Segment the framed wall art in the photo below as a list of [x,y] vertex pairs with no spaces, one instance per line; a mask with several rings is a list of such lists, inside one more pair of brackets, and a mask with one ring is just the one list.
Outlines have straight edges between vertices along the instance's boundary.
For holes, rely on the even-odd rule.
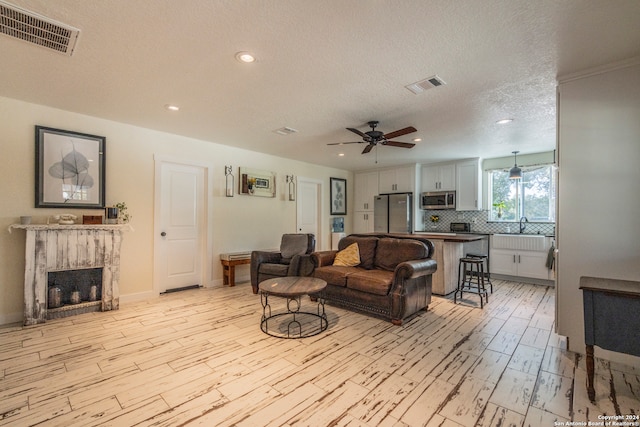
[[35,131],[36,155],[35,164],[36,180],[35,203],[36,208],[58,207],[71,208],[105,208],[105,137],[74,132],[40,126],[36,126]]
[[330,177],[330,200],[331,204],[330,213],[332,215],[346,215],[347,211],[346,179],[336,178]]
[[274,198],[276,196],[275,183],[275,175],[273,172],[251,169],[244,167],[239,167],[239,194]]

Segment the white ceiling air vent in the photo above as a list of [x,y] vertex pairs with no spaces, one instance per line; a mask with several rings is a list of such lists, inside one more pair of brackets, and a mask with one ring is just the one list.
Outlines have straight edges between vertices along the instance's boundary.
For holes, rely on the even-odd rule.
[[444,85],[446,84],[439,76],[435,75],[411,84],[406,86],[405,87],[409,90],[415,94],[419,94],[429,89]]
[[274,132],[281,135],[287,135],[298,132],[297,130],[289,127],[283,127],[272,131]]
[[20,8],[0,0],[0,33],[71,56],[77,44],[80,30],[78,29]]

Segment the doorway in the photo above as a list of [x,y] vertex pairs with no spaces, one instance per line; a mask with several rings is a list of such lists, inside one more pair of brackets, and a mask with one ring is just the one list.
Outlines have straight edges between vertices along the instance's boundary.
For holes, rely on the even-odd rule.
[[185,163],[179,163],[166,159],[156,159],[155,171],[156,179],[155,187],[154,238],[154,288],[160,293],[195,287],[204,286],[207,248],[207,214],[206,193],[209,170],[207,166]]
[[320,221],[321,216],[320,211],[321,207],[322,181],[302,177],[298,177],[297,196],[297,233],[312,233],[316,238],[316,250],[323,247],[322,244],[321,232],[322,228]]

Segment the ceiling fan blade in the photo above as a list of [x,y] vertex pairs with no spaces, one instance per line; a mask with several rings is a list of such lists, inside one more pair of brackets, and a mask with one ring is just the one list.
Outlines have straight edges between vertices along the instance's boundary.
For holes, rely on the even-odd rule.
[[373,144],[368,144],[362,152],[362,154],[365,154],[370,152],[374,146]]
[[353,141],[351,142],[345,142],[331,143],[327,143],[327,145],[339,145],[352,144],[361,143],[365,141]]
[[354,128],[353,128],[345,128],[348,130],[364,138],[364,137],[368,136],[359,130]]
[[409,143],[394,141],[387,141],[383,142],[383,145],[405,148],[411,148],[415,146],[415,144],[413,143]]
[[417,131],[414,127],[410,126],[403,129],[398,130],[384,135],[385,139],[390,139],[408,134],[409,133],[415,132]]

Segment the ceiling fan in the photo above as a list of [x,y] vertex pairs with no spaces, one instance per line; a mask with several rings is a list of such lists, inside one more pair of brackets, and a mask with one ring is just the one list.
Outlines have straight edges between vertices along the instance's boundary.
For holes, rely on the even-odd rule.
[[390,140],[393,138],[405,135],[417,131],[414,127],[408,127],[392,132],[385,134],[375,130],[379,122],[377,121],[369,121],[368,124],[371,128],[371,131],[364,132],[364,133],[357,129],[353,128],[345,128],[348,130],[362,137],[362,141],[334,143],[330,143],[326,145],[340,145],[366,142],[368,144],[361,153],[363,154],[368,153],[378,144],[404,148],[412,148],[416,144],[394,141]]

